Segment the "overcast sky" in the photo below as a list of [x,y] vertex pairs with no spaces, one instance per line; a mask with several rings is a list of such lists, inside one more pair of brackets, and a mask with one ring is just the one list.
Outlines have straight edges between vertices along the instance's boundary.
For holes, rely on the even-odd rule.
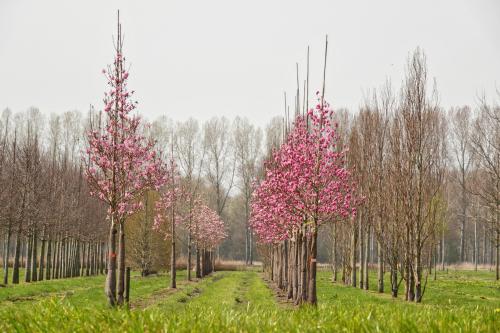
[[419,46],[426,51],[430,77],[436,77],[442,107],[477,103],[477,96],[484,92],[492,98],[496,87],[500,90],[500,0],[340,1],[205,0],[201,1],[74,1],[0,0],[0,109],[7,107],[19,112],[35,105],[46,113],[78,109],[86,112],[90,103],[100,108],[106,84],[100,70],[113,60],[112,35],[116,34],[116,11],[120,8],[125,39],[124,52],[132,67],[129,86],[135,90],[140,113],[150,119],[163,114],[174,119],[185,119],[190,116],[201,119],[224,115],[231,118],[241,114],[262,127],[272,116],[283,114],[283,90],[292,95],[295,89],[295,62],[299,63],[303,80],[307,45],[311,47],[311,93],[320,88],[325,34],[329,35],[329,52],[327,74],[327,98],[334,106],[357,109],[368,89],[380,86],[388,76],[396,86],[401,82],[408,53]]

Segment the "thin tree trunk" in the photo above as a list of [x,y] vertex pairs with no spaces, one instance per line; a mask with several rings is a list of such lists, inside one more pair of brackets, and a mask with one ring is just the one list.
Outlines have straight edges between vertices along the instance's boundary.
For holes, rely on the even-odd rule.
[[191,269],[192,265],[191,260],[192,255],[191,252],[191,230],[188,230],[187,251],[187,277],[188,281],[191,281]]
[[445,245],[444,230],[442,231],[441,248],[441,270],[444,271],[445,267]]
[[245,265],[248,265],[249,261],[249,256],[248,245],[249,241],[248,226],[246,221],[245,230]]
[[[414,272],[415,280],[415,302],[420,303],[422,298],[422,272],[421,253],[419,245],[416,250],[415,268]],[[419,244],[419,240],[417,240],[417,244]]]
[[119,305],[124,305],[125,279],[125,230],[124,221],[120,221],[119,228],[119,242],[118,265],[118,280],[117,303]]
[[283,288],[282,281],[282,272],[283,274],[282,263],[281,244],[278,244],[276,247],[276,253],[275,257],[277,260],[277,285],[279,289],[282,289]]
[[[495,245],[496,251],[496,259],[495,263],[496,271],[496,280],[498,281],[500,278],[500,229],[497,229],[496,234],[496,247]],[[497,218],[497,223],[499,222]]]
[[115,222],[112,216],[110,232],[109,237],[108,260],[108,268],[106,280],[105,285],[105,293],[108,299],[110,306],[116,306],[116,237],[117,231]]
[[52,279],[56,279],[57,265],[58,247],[59,242],[58,240],[59,236],[57,234],[56,236],[53,243],[53,252],[54,252],[52,256],[52,268],[51,277]]
[[397,274],[398,272],[397,267],[394,267],[394,264],[391,264],[391,295],[393,298],[397,298],[398,294],[398,285]]
[[253,264],[253,250],[252,246],[253,242],[253,234],[251,229],[249,232],[249,253],[250,266],[254,265]]
[[307,280],[308,282],[307,273],[307,261],[308,255],[307,251],[308,247],[308,240],[306,227],[304,225],[302,235],[301,264],[301,291],[300,295],[301,295],[300,303],[301,303],[307,299]]
[[170,288],[175,289],[176,287],[176,260],[175,245],[176,241],[175,226],[175,209],[173,204],[172,206],[172,210],[171,231],[171,238],[172,236],[171,245],[171,279]]
[[294,249],[293,272],[292,270],[293,278],[293,294],[292,296],[294,301],[297,301],[299,292],[299,255],[300,239],[299,234],[297,231],[295,234]]
[[4,267],[4,271],[3,284],[6,285],[8,284],[9,265],[9,261],[11,233],[11,229],[10,225],[9,225],[6,236],[5,244],[4,257],[4,263],[3,261]]
[[104,260],[105,246],[103,242],[100,242],[100,273],[101,275],[104,274],[104,267],[105,265]]
[[32,255],[32,263],[31,267],[32,275],[31,280],[34,282],[38,281],[37,276],[38,273],[37,268],[37,247],[38,249],[37,243],[38,239],[37,235],[37,231],[36,226],[33,231],[33,236]]
[[195,264],[196,278],[201,278],[200,255],[200,250],[197,244],[196,243],[196,248],[195,253],[196,251],[195,260]]
[[356,257],[357,249],[357,235],[358,235],[356,226],[356,218],[353,218],[352,221],[351,242],[351,286],[355,288],[357,284],[356,277],[357,255]]
[[338,269],[337,260],[337,235],[336,230],[337,226],[334,222],[332,229],[332,269],[333,273],[332,280],[333,282],[337,282]]
[[487,226],[483,225],[483,237],[482,258],[481,262],[483,265],[487,264],[487,250],[486,252],[487,246],[487,240],[486,227]]
[[377,289],[379,293],[383,293],[384,291],[384,254],[380,242],[377,242],[378,250],[378,285]]
[[21,232],[19,229],[16,235],[15,252],[14,257],[13,274],[12,283],[14,284],[18,284],[19,282],[19,272],[20,262],[21,242]]
[[41,243],[40,258],[39,273],[38,280],[41,281],[44,279],[45,261],[45,253],[46,241],[45,237],[46,231],[44,226]]
[[46,280],[50,280],[51,278],[51,272],[52,266],[51,268],[52,250],[52,242],[50,236],[51,235],[49,235],[47,247],[47,256],[46,261],[47,265],[45,273],[45,278]]
[[86,261],[85,266],[86,266],[85,270],[85,274],[86,276],[90,276],[90,258],[91,254],[90,241],[86,244]]
[[358,241],[359,246],[360,270],[359,283],[359,287],[360,289],[364,289],[364,276],[365,278],[364,270],[364,266],[365,256],[364,249],[365,245],[364,238],[364,230],[363,221],[360,220],[359,223],[359,243]]
[[25,272],[25,282],[31,282],[31,266],[32,246],[32,237],[30,236],[31,237],[27,237],[26,255]]
[[370,225],[368,225],[366,233],[365,251],[364,262],[365,267],[364,268],[364,275],[365,273],[364,280],[364,288],[365,290],[369,290],[369,261],[370,241]]
[[474,255],[474,261],[475,271],[477,271],[478,267],[478,246],[477,227],[477,219],[475,219],[474,224],[474,249],[473,253]]
[[318,229],[317,221],[314,221],[313,231],[311,236],[311,240],[310,265],[309,269],[310,271],[309,286],[307,296],[308,303],[313,305],[317,305],[316,281],[317,271],[317,240],[318,236],[317,227]]

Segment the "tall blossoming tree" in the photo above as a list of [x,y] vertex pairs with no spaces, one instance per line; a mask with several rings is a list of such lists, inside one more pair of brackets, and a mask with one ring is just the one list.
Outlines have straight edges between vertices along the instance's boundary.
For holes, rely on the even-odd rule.
[[[108,81],[109,91],[105,93],[104,102],[104,121],[99,120],[91,123],[90,129],[87,134],[88,146],[84,160],[86,166],[85,173],[92,194],[108,205],[107,216],[110,223],[108,257],[108,270],[105,286],[105,292],[111,305],[120,305],[124,302],[125,278],[125,238],[124,225],[126,218],[142,207],[141,201],[144,191],[154,188],[158,189],[163,184],[165,176],[161,162],[154,148],[154,142],[146,139],[140,132],[140,117],[132,115],[137,103],[130,100],[133,92],[128,90],[127,81],[129,74],[125,67],[125,59],[122,52],[123,40],[121,34],[121,26],[118,19],[118,34],[115,47],[116,52],[113,65],[102,71]],[[119,242],[118,257],[116,251],[116,235],[119,231]],[[117,256],[118,258],[118,294],[117,291]]]
[[[297,117],[293,128],[280,148],[275,151],[271,159],[266,165],[265,178],[255,191],[252,209],[252,226],[262,242],[277,244],[285,241],[285,246],[278,251],[277,256],[285,257],[285,267],[288,267],[288,239],[294,242],[295,257],[301,261],[294,264],[297,270],[300,265],[301,277],[298,273],[290,274],[286,272],[282,273],[290,276],[286,282],[290,285],[290,295],[295,295],[298,304],[306,299],[308,303],[316,304],[316,266],[318,229],[321,225],[355,215],[355,201],[353,195],[354,185],[351,179],[351,174],[345,165],[344,151],[337,146],[336,124],[332,120],[333,112],[329,105],[321,99],[315,108],[308,111],[307,117]],[[296,285],[292,285],[292,279],[296,279]]]

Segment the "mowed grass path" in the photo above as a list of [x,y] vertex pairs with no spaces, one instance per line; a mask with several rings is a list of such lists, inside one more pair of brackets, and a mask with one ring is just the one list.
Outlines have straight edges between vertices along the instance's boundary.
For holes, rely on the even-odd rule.
[[400,299],[394,300],[387,294],[380,295],[373,290],[376,286],[374,274],[371,280],[371,292],[331,283],[331,273],[324,271],[320,272],[318,283],[319,306],[315,308],[278,304],[274,295],[263,280],[261,273],[253,271],[218,272],[200,281],[187,283],[184,271],[179,274],[179,288],[175,291],[168,289],[168,275],[143,278],[134,274],[132,280],[131,309],[109,309],[103,294],[104,276],[41,282],[4,288],[0,288],[0,332],[7,332],[193,332],[338,332],[500,332],[500,284],[494,280],[491,272],[459,272],[439,273],[437,281],[429,281],[423,304],[408,304]]

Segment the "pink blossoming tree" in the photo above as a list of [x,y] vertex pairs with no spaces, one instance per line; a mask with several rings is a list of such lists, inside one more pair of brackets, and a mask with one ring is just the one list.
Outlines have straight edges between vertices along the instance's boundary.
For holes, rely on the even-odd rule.
[[222,242],[227,236],[226,228],[223,221],[217,213],[199,200],[196,200],[196,204],[193,213],[192,233],[193,239],[197,247],[201,252],[199,256],[200,264],[200,272],[202,276],[206,275],[213,271],[215,267],[215,258],[214,251]]
[[[355,216],[356,201],[353,196],[354,186],[350,172],[345,165],[344,151],[342,147],[337,147],[336,123],[332,122],[333,112],[326,102],[319,101],[315,109],[309,110],[307,117],[299,117],[295,120],[293,128],[280,148],[273,153],[271,160],[266,163],[265,178],[255,190],[252,207],[252,226],[261,242],[273,244],[273,258],[283,258],[284,264],[271,268],[279,287],[284,288],[286,283],[288,297],[299,303],[305,301],[316,305],[316,265],[318,229],[324,224]],[[289,257],[293,259],[293,267],[289,265]],[[295,251],[294,255],[290,255],[289,251]]]
[[[105,289],[110,305],[120,305],[124,302],[125,276],[125,238],[124,225],[126,218],[141,208],[141,199],[144,192],[149,189],[158,189],[163,183],[165,179],[163,168],[154,148],[155,143],[146,139],[140,132],[140,118],[131,114],[136,109],[136,102],[130,101],[133,91],[129,92],[127,86],[128,72],[125,68],[125,61],[122,50],[121,26],[118,21],[118,34],[115,47],[116,53],[113,65],[102,71],[108,81],[109,91],[105,93],[104,104],[104,120],[102,125],[100,115],[97,123],[91,121],[91,125],[87,135],[88,145],[84,159],[86,167],[85,174],[92,194],[108,205],[107,216],[110,222],[108,257],[108,269]],[[116,235],[119,230],[118,273],[118,296],[116,269],[117,260],[116,247]]]

